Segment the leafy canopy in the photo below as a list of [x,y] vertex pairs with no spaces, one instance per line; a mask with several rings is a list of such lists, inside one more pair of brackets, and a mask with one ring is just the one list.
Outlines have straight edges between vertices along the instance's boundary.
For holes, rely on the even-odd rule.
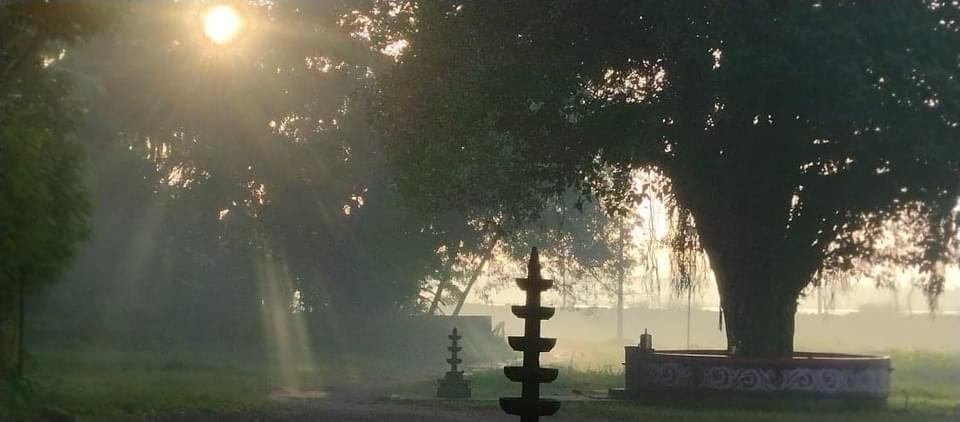
[[109,21],[111,14],[107,8],[79,1],[66,3],[30,2],[6,2],[0,6],[0,257],[0,295],[10,298],[14,283],[23,283],[28,287],[53,281],[74,253],[76,243],[86,235],[86,219],[90,210],[84,187],[81,169],[81,152],[73,134],[79,124],[77,108],[68,99],[70,88],[63,73],[56,65],[71,44],[84,40],[103,28]]
[[416,20],[376,28],[409,43],[398,63],[380,82],[384,92],[379,121],[404,169],[404,189],[436,207],[484,208],[494,204],[513,204],[501,212],[535,215],[544,201],[569,185],[618,203],[625,196],[633,169],[653,166],[669,178],[678,204],[690,211],[722,285],[780,289],[795,297],[820,269],[846,269],[879,255],[888,238],[883,224],[907,216],[915,248],[902,251],[898,262],[921,266],[928,275],[922,284],[934,296],[943,289],[942,265],[952,259],[956,247],[957,199],[960,194],[960,6],[955,2],[913,1],[607,1],[567,0],[549,3],[428,1],[404,3]]

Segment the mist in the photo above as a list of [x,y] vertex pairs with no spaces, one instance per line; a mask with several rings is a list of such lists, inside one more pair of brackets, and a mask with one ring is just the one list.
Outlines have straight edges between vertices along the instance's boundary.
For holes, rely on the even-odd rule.
[[[793,74],[746,53],[778,49],[740,45],[739,31],[722,32],[730,44],[676,48],[710,54],[677,63],[641,55],[663,47],[629,49],[661,32],[608,39],[609,55],[580,44],[629,11],[545,21],[552,13],[461,5],[446,10],[420,2],[124,1],[54,11],[81,31],[42,43],[33,66],[0,85],[0,127],[63,128],[63,145],[79,145],[77,176],[89,203],[76,202],[88,234],[34,283],[20,270],[19,297],[23,297],[18,378],[32,379],[52,413],[95,417],[167,418],[212,417],[353,420],[378,402],[372,417],[501,419],[491,400],[509,387],[500,367],[525,361],[506,341],[528,328],[513,307],[527,298],[514,279],[526,277],[532,247],[552,284],[541,303],[557,311],[542,322],[542,335],[558,342],[540,361],[561,369],[560,382],[546,396],[588,401],[624,385],[625,350],[649,333],[656,351],[710,350],[739,357],[792,359],[799,352],[891,356],[905,364],[893,388],[895,400],[919,396],[934,415],[956,414],[960,368],[960,275],[956,223],[960,210],[956,182],[955,116],[950,89],[956,89],[956,69],[931,73],[930,99],[914,101],[942,114],[893,121],[915,109],[890,111],[884,92],[876,111],[859,96],[835,107],[853,112],[845,121],[810,104],[840,104],[831,77],[796,77],[815,86],[808,105],[790,92],[754,96],[745,68],[755,59],[758,77],[779,81]],[[482,405],[465,409],[432,403],[437,381],[457,358]],[[22,98],[54,92],[63,120],[7,119]],[[865,92],[903,81],[879,64],[862,77],[837,71],[836,85],[863,83]],[[933,121],[949,128],[929,135],[933,147],[910,149],[874,133],[902,135]],[[709,84],[728,84],[697,106],[669,102]],[[880,136],[874,151],[846,138],[851,120],[868,136]],[[765,136],[798,144],[795,149],[748,143]],[[704,72],[734,72],[726,79],[684,73],[707,62]],[[461,357],[451,356],[451,329],[463,334]],[[523,48],[567,37],[575,40],[529,51]],[[28,30],[47,21],[23,18],[16,23]],[[929,57],[948,57],[945,40]],[[28,45],[18,37],[0,47]],[[790,55],[783,63],[810,61]],[[621,30],[643,26],[619,22]]]

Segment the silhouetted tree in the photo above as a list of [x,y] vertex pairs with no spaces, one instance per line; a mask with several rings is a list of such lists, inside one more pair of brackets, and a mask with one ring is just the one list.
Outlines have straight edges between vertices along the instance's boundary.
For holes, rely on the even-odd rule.
[[[915,248],[903,262],[923,268],[922,288],[933,298],[943,290],[943,266],[956,246],[957,199],[960,194],[960,23],[960,8],[955,3],[913,0],[878,2],[830,1],[607,1],[566,0],[553,2],[365,1],[358,8],[358,25],[367,27],[372,45],[403,39],[406,45],[396,64],[379,79],[383,94],[375,118],[403,170],[400,189],[438,208],[472,209],[497,207],[499,212],[519,218],[538,214],[545,200],[571,186],[616,204],[624,196],[633,169],[652,166],[669,178],[677,205],[689,211],[718,281],[730,353],[748,356],[783,356],[792,352],[797,297],[819,269],[844,268],[876,258],[884,237],[883,223],[909,213]],[[392,8],[389,14],[367,12]]]
[[55,280],[75,252],[76,243],[85,236],[89,206],[80,170],[81,152],[74,136],[79,117],[77,109],[67,99],[70,92],[64,75],[56,65],[71,45],[92,35],[106,24],[110,14],[104,7],[79,1],[69,3],[53,2],[3,2],[0,6],[0,379],[22,373],[23,302],[25,292]]
[[[442,267],[438,248],[454,245],[467,252],[477,248],[478,233],[461,213],[421,213],[405,205],[394,187],[395,171],[386,163],[381,140],[370,131],[365,110],[373,68],[394,59],[337,32],[339,16],[331,4],[315,2],[235,3],[251,24],[232,45],[213,45],[200,31],[206,2],[128,2],[124,22],[66,60],[78,81],[79,96],[91,102],[85,137],[98,140],[95,175],[98,204],[94,241],[56,302],[87,317],[83,320],[104,326],[151,327],[165,336],[193,336],[214,341],[260,332],[264,287],[278,282],[289,286],[287,306],[296,290],[302,308],[323,327],[347,326],[357,320],[357,308],[369,319],[382,314],[419,312],[416,301],[420,280]],[[283,267],[283,280],[265,280],[257,270],[268,262]],[[103,291],[100,299],[77,307],[75,291]],[[129,155],[142,159],[142,166],[128,160]],[[115,260],[120,264],[104,267],[99,263]],[[114,223],[130,223],[117,230]]]

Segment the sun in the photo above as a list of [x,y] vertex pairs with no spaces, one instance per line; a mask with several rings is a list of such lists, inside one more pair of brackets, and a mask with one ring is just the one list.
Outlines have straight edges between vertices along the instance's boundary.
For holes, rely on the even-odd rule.
[[238,12],[234,7],[227,5],[220,5],[212,8],[205,15],[203,21],[203,29],[205,36],[215,43],[222,45],[226,44],[234,40],[241,32],[245,25],[244,21]]

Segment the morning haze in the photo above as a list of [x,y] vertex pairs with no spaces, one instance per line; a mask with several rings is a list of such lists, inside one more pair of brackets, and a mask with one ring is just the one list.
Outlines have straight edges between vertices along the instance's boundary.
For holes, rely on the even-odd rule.
[[0,0],[0,420],[172,420],[502,421],[712,420],[954,420],[960,406],[960,5],[955,1],[904,0],[877,2],[783,0],[482,2],[373,0],[72,1]]

